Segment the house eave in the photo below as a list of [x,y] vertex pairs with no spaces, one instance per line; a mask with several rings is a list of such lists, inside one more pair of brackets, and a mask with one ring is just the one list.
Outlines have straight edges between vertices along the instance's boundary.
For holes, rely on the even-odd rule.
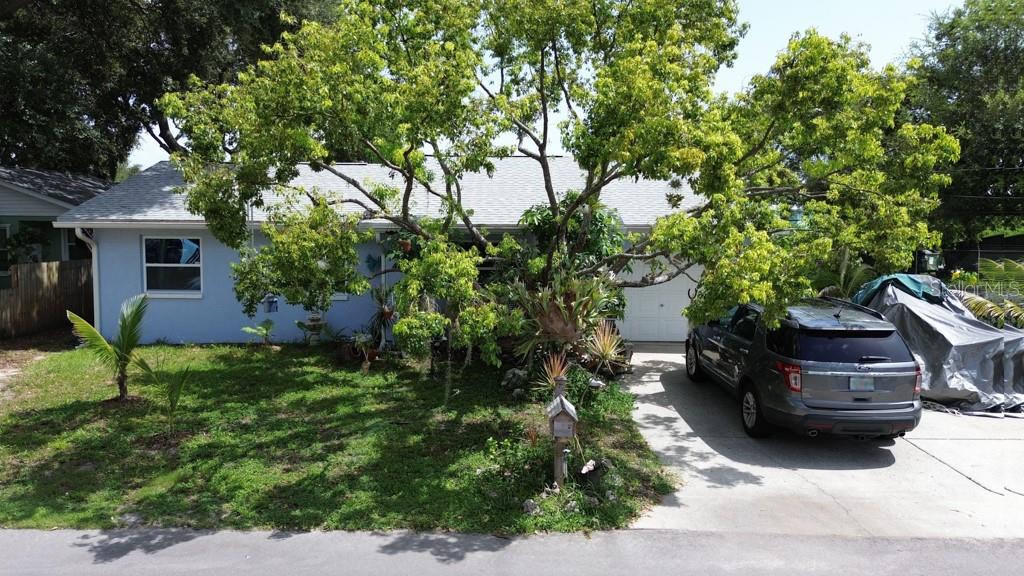
[[38,193],[8,182],[0,181],[0,186],[1,186],[14,192],[20,193],[30,197],[59,207],[68,210],[75,207],[74,205],[51,197],[45,194]]
[[164,229],[168,228],[185,229],[205,229],[207,224],[203,221],[174,221],[170,220],[160,221],[140,221],[106,220],[91,221],[79,220],[58,220],[53,221],[54,228],[70,228],[119,229]]

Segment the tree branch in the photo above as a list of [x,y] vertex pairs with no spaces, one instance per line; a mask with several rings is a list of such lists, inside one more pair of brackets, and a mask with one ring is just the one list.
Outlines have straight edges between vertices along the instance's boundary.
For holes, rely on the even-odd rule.
[[759,141],[745,153],[741,157],[735,164],[738,166],[758,153],[768,141],[771,134],[776,124],[777,119],[773,118]]

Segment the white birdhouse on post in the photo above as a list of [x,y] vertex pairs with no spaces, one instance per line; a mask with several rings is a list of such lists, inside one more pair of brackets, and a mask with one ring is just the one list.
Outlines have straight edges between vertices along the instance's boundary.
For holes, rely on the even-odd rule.
[[556,441],[567,441],[575,436],[575,431],[578,418],[574,405],[563,396],[559,395],[547,406],[547,412],[551,428],[551,432]]
[[547,408],[547,414],[549,419],[551,432],[554,439],[554,481],[559,487],[563,486],[567,472],[566,457],[568,441],[575,436],[578,418],[575,406],[561,394],[557,394]]

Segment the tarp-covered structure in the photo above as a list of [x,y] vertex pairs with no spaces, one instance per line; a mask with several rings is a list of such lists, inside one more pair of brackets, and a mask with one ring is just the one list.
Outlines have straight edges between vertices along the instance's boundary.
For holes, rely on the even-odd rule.
[[894,324],[922,365],[922,398],[965,411],[994,412],[1020,412],[1024,403],[1024,331],[1012,327],[998,328],[977,319],[939,279],[923,275],[896,274],[881,277],[864,285],[854,297],[854,302],[877,310]]

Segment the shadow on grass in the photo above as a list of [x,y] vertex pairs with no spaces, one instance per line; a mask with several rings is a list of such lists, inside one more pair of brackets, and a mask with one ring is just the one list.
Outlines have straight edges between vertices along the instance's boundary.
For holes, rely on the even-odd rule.
[[[364,376],[356,366],[337,367],[329,358],[304,348],[217,347],[147,348],[161,371],[174,372],[189,366],[192,374],[179,408],[175,441],[163,442],[162,391],[136,382],[133,389],[150,403],[108,407],[95,401],[73,400],[47,408],[19,410],[0,420],[0,526],[100,528],[106,530],[83,544],[103,563],[137,550],[150,553],[196,537],[196,531],[151,530],[155,527],[275,529],[271,538],[287,538],[291,531],[318,529],[380,530],[403,529],[505,534],[544,529],[593,529],[622,526],[638,512],[638,503],[610,499],[588,513],[565,519],[552,500],[542,518],[523,513],[523,500],[536,497],[550,480],[550,443],[543,434],[537,444],[525,441],[527,428],[546,429],[542,405],[515,401],[498,386],[500,370],[472,366],[456,381],[450,403],[443,407],[444,384],[407,367],[379,362]],[[608,437],[608,456],[620,469],[618,477],[634,494],[648,497],[656,470],[632,453],[647,449],[629,421],[632,403],[627,396],[609,397],[617,406],[612,417],[593,421],[591,431]],[[499,538],[462,539],[433,534],[402,534],[382,548],[382,552],[428,551],[443,562],[460,561],[468,551],[489,549],[506,542]],[[489,452],[489,440],[510,440],[500,458]],[[73,386],[74,373],[57,378],[53,386]],[[140,530],[122,531],[124,526],[142,526]]]
[[[8,415],[0,425],[0,436],[11,465],[0,476],[0,526],[62,526],[111,528],[124,524],[124,514],[138,515],[144,523],[202,528],[213,527],[303,529],[320,528],[467,528],[518,531],[517,514],[507,510],[479,523],[474,514],[495,504],[474,481],[475,459],[489,437],[522,436],[522,425],[508,396],[495,385],[498,375],[494,370],[471,370],[446,409],[442,410],[443,386],[403,367],[381,364],[367,377],[354,368],[336,368],[326,359],[302,350],[272,351],[245,347],[199,351],[205,362],[193,361],[193,375],[179,410],[178,427],[186,437],[177,446],[163,447],[151,440],[165,433],[157,391],[135,384],[135,391],[153,399],[149,406],[105,406],[80,399],[48,408],[23,410]],[[535,493],[544,484],[538,481],[515,487],[515,495]]]

